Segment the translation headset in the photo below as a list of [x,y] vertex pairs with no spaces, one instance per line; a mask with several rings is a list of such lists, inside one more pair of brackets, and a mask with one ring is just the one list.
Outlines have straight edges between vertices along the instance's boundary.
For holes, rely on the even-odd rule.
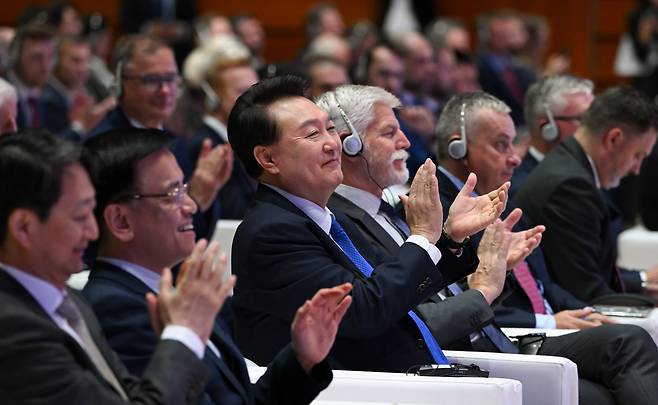
[[345,154],[349,156],[356,156],[362,152],[363,148],[363,143],[358,133],[350,120],[338,101],[337,97],[335,93],[333,93],[333,97],[338,111],[346,125],[350,133],[349,135],[342,140],[342,149]]
[[556,124],[553,114],[550,109],[547,103],[544,103],[544,107],[548,121],[548,122],[542,125],[540,129],[542,138],[548,142],[554,142],[559,138],[560,132],[559,128]]
[[215,111],[220,106],[221,100],[219,96],[206,80],[203,80],[200,85],[201,89],[205,96],[205,105],[207,110],[211,111]]
[[122,91],[122,74],[124,62],[119,60],[116,65],[115,74],[114,79],[110,85],[109,90],[111,95],[113,95],[116,99],[120,98]]
[[465,112],[466,104],[465,102],[461,104],[460,115],[460,138],[452,140],[448,143],[447,152],[450,158],[457,160],[461,160],[465,158],[467,154],[467,142],[466,133]]

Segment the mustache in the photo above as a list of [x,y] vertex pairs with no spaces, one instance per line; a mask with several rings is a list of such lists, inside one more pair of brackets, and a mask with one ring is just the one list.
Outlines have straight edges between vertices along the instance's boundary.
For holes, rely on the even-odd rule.
[[396,160],[401,160],[405,161],[409,158],[409,154],[406,150],[402,149],[394,152],[391,156],[389,163],[391,163],[395,161]]

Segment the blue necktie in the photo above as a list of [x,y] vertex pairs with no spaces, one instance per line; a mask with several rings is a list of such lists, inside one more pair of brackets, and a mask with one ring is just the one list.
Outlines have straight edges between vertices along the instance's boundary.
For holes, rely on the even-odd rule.
[[[370,277],[373,271],[372,267],[358,251],[341,226],[332,215],[332,221],[330,230],[330,234],[335,242],[355,265],[366,277]],[[407,313],[416,324],[421,333],[429,351],[436,364],[449,364],[449,362],[440,348],[438,343],[427,326],[420,317],[411,310]]]
[[[518,353],[518,348],[500,331],[490,324],[485,326],[481,329],[484,334],[488,337],[492,344],[498,348],[501,352],[506,353]],[[453,283],[448,286],[448,290],[454,295],[456,296],[462,293],[463,291],[457,284]]]
[[379,211],[380,211],[386,215],[390,221],[398,230],[404,238],[410,237],[410,229],[406,222],[402,219],[393,207],[385,201],[381,200]]

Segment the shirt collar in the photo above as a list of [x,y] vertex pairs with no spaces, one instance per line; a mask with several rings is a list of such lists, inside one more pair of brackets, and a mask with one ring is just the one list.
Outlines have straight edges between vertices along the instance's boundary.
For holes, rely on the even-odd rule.
[[[146,129],[151,128],[144,125],[140,122],[135,119],[134,119],[124,111],[125,115],[132,127],[142,129]],[[159,125],[159,126],[154,129],[164,130],[164,128],[162,124]]]
[[[458,189],[456,190],[461,190],[464,186],[466,184],[442,166],[438,166],[438,170],[442,172],[451,182]],[[472,196],[476,197],[479,195],[474,191],[473,190],[472,195]]]
[[109,263],[130,274],[141,281],[155,293],[159,293],[159,287],[161,275],[155,272],[133,263],[118,259],[105,257],[98,257],[97,260],[103,261]]
[[541,152],[536,148],[533,146],[529,146],[528,150],[528,154],[530,154],[533,158],[539,162],[540,162],[544,159],[545,155],[545,154]]
[[586,154],[586,156],[590,164],[591,168],[593,174],[596,187],[599,189],[601,188],[600,180],[599,179],[597,169],[594,161],[593,160],[590,156]]
[[338,194],[349,200],[368,213],[369,215],[374,217],[379,211],[381,203],[381,199],[373,194],[364,190],[360,189],[344,184],[340,184],[335,191]]
[[332,217],[333,215],[330,210],[326,207],[323,208],[311,201],[297,196],[275,186],[265,183],[261,183],[268,187],[269,187],[280,194],[303,212],[328,235],[331,228]]
[[215,117],[211,115],[205,115],[203,118],[203,122],[218,134],[222,140],[227,143],[229,142],[228,137],[227,128],[225,124],[220,121]]
[[50,317],[52,317],[64,298],[65,290],[60,290],[49,282],[23,271],[0,262],[0,268],[12,277],[27,290],[30,295],[31,295]]
[[14,71],[11,71],[9,74],[13,85],[15,86],[17,94],[20,99],[27,99],[31,97],[35,98],[39,98],[41,94],[41,88],[37,87],[30,88],[26,86],[26,85]]

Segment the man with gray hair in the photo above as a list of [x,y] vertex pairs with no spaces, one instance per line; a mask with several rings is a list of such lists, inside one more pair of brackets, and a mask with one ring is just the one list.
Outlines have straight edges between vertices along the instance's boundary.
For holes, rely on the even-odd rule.
[[545,77],[530,86],[526,94],[524,104],[524,114],[527,128],[530,134],[530,145],[527,153],[513,175],[511,193],[515,192],[528,175],[543,159],[546,154],[561,141],[574,133],[580,124],[583,115],[594,99],[593,93],[594,85],[590,80],[568,75],[555,75]]
[[620,270],[616,266],[616,230],[613,224],[619,214],[610,209],[602,190],[616,187],[623,178],[630,174],[639,174],[642,162],[655,145],[658,111],[655,104],[632,88],[622,86],[610,88],[598,96],[583,117],[582,123],[574,135],[561,143],[542,161],[521,186],[516,196],[519,204],[525,211],[532,223],[541,223],[547,226],[543,245],[549,272],[559,284],[579,298],[591,302],[597,298],[617,292],[652,293],[655,300],[658,281],[658,266],[642,272]]
[[16,122],[17,108],[17,96],[15,87],[0,77],[0,135],[7,133],[16,132],[17,128]]

